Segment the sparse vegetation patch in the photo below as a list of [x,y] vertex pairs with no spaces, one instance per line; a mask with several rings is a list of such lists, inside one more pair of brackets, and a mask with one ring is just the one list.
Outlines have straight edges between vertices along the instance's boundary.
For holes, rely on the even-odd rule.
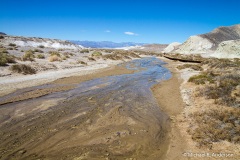
[[57,61],[61,61],[62,60],[59,56],[55,55],[51,55],[49,58],[49,61],[52,62]]
[[25,50],[25,54],[22,56],[22,60],[25,61],[34,61],[35,55],[34,56],[34,51],[30,50],[26,51]]
[[9,63],[16,63],[15,58],[15,57],[9,54],[5,48],[0,48],[0,66],[6,66],[8,62]]
[[13,43],[9,43],[10,48],[11,47],[15,47],[17,45]]
[[36,73],[35,69],[34,69],[30,66],[23,64],[15,64],[14,66],[13,64],[10,68],[10,70],[17,73],[28,74],[35,74]]
[[92,54],[92,56],[97,56],[95,57],[102,56],[102,53],[98,51],[94,51]]
[[240,119],[239,120],[240,114],[240,109],[238,108],[233,108],[229,109],[216,109],[200,112],[202,113],[193,113],[191,116],[195,122],[194,123],[198,125],[188,130],[188,132],[192,135],[192,139],[197,142],[200,147],[204,146],[211,147],[212,143],[215,142],[219,142],[224,140],[227,141],[240,144],[240,123],[239,125]]
[[181,70],[186,68],[190,68],[197,71],[202,71],[203,69],[200,65],[192,64],[183,64],[185,65],[181,65],[177,67],[177,68]]

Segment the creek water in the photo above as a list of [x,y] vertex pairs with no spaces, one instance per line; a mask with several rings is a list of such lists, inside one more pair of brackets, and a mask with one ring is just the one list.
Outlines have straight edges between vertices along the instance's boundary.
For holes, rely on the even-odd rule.
[[[78,84],[74,89],[68,91],[55,93],[34,99],[5,105],[0,108],[0,110],[11,115],[2,119],[2,129],[0,141],[14,141],[14,138],[8,138],[5,134],[8,132],[20,132],[14,137],[20,141],[14,151],[4,152],[12,156],[26,158],[31,158],[34,153],[36,157],[43,158],[56,158],[70,156],[65,159],[77,158],[88,159],[114,158],[113,159],[129,158],[150,159],[158,159],[163,156],[167,148],[166,138],[169,125],[168,116],[162,112],[151,92],[151,86],[171,77],[170,71],[162,66],[166,63],[154,57],[144,58],[120,64],[130,70],[135,70],[135,73],[95,79]],[[2,98],[2,99],[26,92],[26,89],[18,91],[11,95]],[[51,85],[44,86],[32,87],[27,90],[32,90],[47,87],[51,87]],[[24,154],[15,153],[17,149],[24,150]],[[31,112],[27,113],[28,109],[32,107]],[[22,112],[21,116],[13,116]],[[25,132],[27,127],[30,132]],[[45,106],[45,110],[40,108]],[[26,138],[29,141],[25,142]]]

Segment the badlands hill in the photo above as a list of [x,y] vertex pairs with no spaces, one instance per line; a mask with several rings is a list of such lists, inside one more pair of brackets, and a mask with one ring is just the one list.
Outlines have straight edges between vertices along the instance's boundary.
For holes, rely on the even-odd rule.
[[63,48],[66,49],[72,49],[77,50],[83,48],[82,46],[74,44],[68,41],[55,39],[44,38],[36,37],[30,37],[14,36],[4,35],[4,36],[0,43],[2,45],[6,45],[10,44],[10,43],[18,45],[16,46],[27,47],[36,47],[40,46],[57,49]]
[[189,54],[201,54],[202,56],[209,57],[209,56],[221,58],[231,58],[240,57],[240,24],[228,27],[220,27],[216,29],[209,33],[193,36],[192,36],[186,41],[182,44],[177,47],[172,47],[172,49],[168,49],[170,48],[163,50],[167,53],[174,52],[174,53]]

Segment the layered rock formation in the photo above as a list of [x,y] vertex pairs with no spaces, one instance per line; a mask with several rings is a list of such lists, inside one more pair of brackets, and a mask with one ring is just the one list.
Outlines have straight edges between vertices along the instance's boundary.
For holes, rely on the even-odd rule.
[[233,58],[240,57],[240,53],[239,55],[240,49],[239,45],[240,37],[240,24],[228,27],[220,27],[216,29],[209,33],[193,36],[192,36],[186,41],[177,48],[171,48],[171,46],[167,46],[168,50],[165,49],[166,53],[172,52],[176,53],[187,54],[200,54],[207,57],[212,56],[220,58]]

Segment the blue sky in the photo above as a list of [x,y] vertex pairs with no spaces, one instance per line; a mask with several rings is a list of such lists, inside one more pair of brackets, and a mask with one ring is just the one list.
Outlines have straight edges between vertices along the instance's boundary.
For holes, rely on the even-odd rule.
[[103,41],[126,42],[164,43],[179,42],[184,42],[189,36],[208,32],[217,27],[222,26],[228,26],[240,23],[240,11],[239,13],[240,0],[135,0],[60,0],[0,0],[0,32],[4,32],[10,35],[14,35],[36,37],[52,38],[68,40],[84,40]]

